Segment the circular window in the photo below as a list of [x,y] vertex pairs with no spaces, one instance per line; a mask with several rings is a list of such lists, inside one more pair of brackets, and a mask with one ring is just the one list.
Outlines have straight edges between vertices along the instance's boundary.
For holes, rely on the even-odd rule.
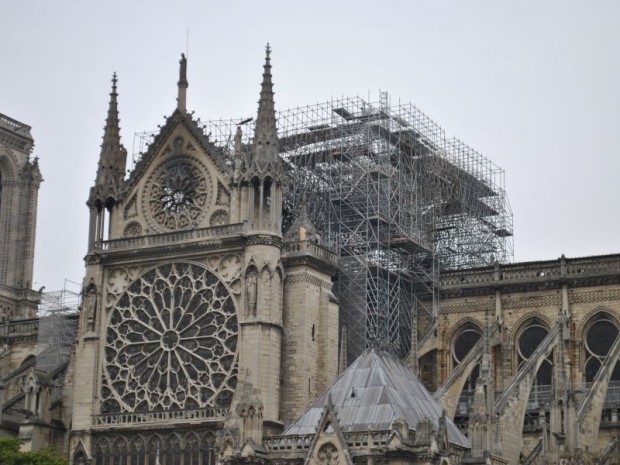
[[226,285],[215,275],[202,266],[186,263],[176,263],[156,267],[141,276],[127,287],[112,311],[106,332],[105,351],[105,370],[102,391],[102,413],[229,406],[236,384],[236,374],[238,327],[235,303]]
[[177,159],[159,168],[150,179],[146,192],[145,202],[149,219],[158,230],[170,231],[192,227],[198,224],[205,212],[207,205],[209,189],[209,183],[208,178],[199,167],[189,159]]
[[[584,371],[586,382],[592,382],[597,374],[612,346],[618,334],[618,330],[616,326],[607,316],[602,315],[589,326],[584,342],[585,350],[585,360]],[[616,364],[611,376],[612,381],[620,380],[620,365]]]

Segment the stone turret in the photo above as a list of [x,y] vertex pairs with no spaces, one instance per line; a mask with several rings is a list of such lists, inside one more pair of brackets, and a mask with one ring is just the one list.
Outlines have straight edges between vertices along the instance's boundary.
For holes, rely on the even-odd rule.
[[338,374],[338,340],[339,336],[338,303],[332,291],[332,278],[337,272],[337,254],[320,245],[320,237],[307,212],[305,200],[302,200],[298,215],[284,235],[284,250],[282,261],[286,270],[283,315],[285,331],[282,347],[283,367],[282,414],[285,421],[291,421],[300,416],[308,405],[333,382]]
[[235,210],[238,221],[247,221],[252,231],[266,231],[281,234],[282,192],[282,185],[284,170],[279,154],[270,57],[271,49],[267,44],[265,61],[253,143],[250,152],[245,156],[240,153],[239,132],[236,139],[235,168],[236,175],[233,184],[233,189],[237,192],[238,198]]
[[89,250],[93,247],[94,242],[107,239],[109,222],[106,218],[106,214],[111,215],[114,208],[119,202],[121,195],[121,186],[125,175],[127,152],[121,142],[118,109],[117,77],[115,72],[112,78],[112,88],[106,121],[95,183],[91,190],[87,204],[90,209]]
[[5,115],[0,114],[0,320],[11,320],[35,317],[39,295],[31,290],[33,275],[33,269],[38,191],[42,178],[37,158],[30,158],[34,143],[30,131],[30,127]]

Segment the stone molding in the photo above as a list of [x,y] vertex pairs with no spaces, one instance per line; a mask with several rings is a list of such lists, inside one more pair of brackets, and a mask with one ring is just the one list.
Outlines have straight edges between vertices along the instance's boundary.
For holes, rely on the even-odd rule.
[[331,291],[332,286],[332,282],[322,279],[315,275],[311,273],[304,271],[305,272],[292,273],[288,273],[285,275],[284,284],[305,282],[313,285],[317,287],[324,288]]
[[569,303],[589,303],[598,302],[613,301],[620,300],[620,290],[600,290],[598,291],[571,293],[569,295]]

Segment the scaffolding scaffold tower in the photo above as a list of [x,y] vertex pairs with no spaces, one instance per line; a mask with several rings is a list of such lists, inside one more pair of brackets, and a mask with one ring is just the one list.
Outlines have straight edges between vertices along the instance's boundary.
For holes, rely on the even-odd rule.
[[42,293],[39,308],[39,326],[37,346],[37,356],[36,367],[51,373],[64,364],[68,362],[71,350],[77,331],[80,300],[80,294],[67,288],[67,282],[62,290]]
[[[447,138],[443,129],[412,104],[391,105],[388,93],[381,93],[379,102],[371,103],[358,97],[333,100],[325,103],[285,110],[278,113],[279,150],[282,158],[288,166],[288,185],[285,190],[283,229],[293,221],[304,198],[307,202],[307,211],[322,236],[322,242],[339,253],[339,272],[333,287],[341,308],[341,327],[346,328],[349,363],[371,345],[404,357],[415,351],[418,338],[417,321],[424,319],[423,327],[428,328],[437,315],[436,287],[441,270],[468,268],[512,261],[512,214],[505,189],[503,169],[457,139]],[[244,145],[249,148],[253,133],[253,121],[240,119],[204,122],[204,131],[228,162],[232,163],[233,135],[240,124]]]

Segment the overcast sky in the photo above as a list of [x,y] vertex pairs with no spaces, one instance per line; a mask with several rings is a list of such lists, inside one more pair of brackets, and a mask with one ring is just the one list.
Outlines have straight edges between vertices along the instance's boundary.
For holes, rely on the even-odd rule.
[[352,0],[274,1],[91,1],[39,0],[0,2],[0,112],[31,125],[44,180],[40,190],[34,288],[45,285],[48,291],[62,288],[64,279],[82,281],[87,238],[88,212],[85,202],[94,180],[113,71],[118,72],[119,102],[123,142],[131,154],[135,133],[155,129],[175,108],[179,56],[189,42],[188,107],[204,120],[255,115],[266,42],[271,42],[276,104],[279,109],[325,101],[332,97],[358,95],[378,100],[379,90],[389,91],[393,102],[413,102],[448,133],[461,139],[506,170],[506,187],[514,215],[515,261],[527,261],[619,252],[620,162],[617,137],[620,120],[620,1],[481,1]]

